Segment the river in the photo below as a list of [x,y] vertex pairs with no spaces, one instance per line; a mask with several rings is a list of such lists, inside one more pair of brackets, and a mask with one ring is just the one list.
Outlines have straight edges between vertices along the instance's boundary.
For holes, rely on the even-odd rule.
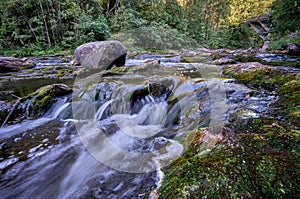
[[[73,86],[73,93],[59,98],[53,106],[40,118],[33,120],[25,120],[20,123],[6,126],[0,129],[0,148],[1,152],[0,163],[0,192],[1,198],[42,198],[46,199],[79,198],[147,198],[151,191],[160,186],[164,176],[160,168],[168,166],[170,162],[182,155],[189,145],[189,137],[197,128],[212,126],[219,128],[215,133],[221,133],[222,128],[228,121],[230,113],[239,109],[243,110],[243,117],[258,117],[266,113],[270,103],[276,100],[276,95],[271,92],[253,90],[230,79],[221,76],[219,66],[205,63],[180,63],[180,55],[143,55],[127,61],[126,65],[129,70],[117,70],[111,73],[98,73],[82,78],[75,78],[70,77],[62,79],[53,78],[50,73],[46,76],[37,77],[42,68],[71,67],[59,61],[59,57],[52,57],[48,59],[36,59],[37,66],[29,71],[20,73],[6,74],[5,79],[15,75],[17,82],[18,92],[30,93],[25,88],[21,92],[21,87],[29,81],[21,78],[25,74],[32,77],[31,83],[36,80],[43,82],[38,85],[54,82],[65,83]],[[150,65],[142,68],[142,64],[148,59],[161,59],[161,66]]]

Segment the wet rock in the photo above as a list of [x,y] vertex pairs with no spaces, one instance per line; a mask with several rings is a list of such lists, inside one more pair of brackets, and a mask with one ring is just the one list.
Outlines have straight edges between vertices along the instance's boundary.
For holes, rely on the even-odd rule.
[[90,68],[96,67],[100,67],[103,69],[109,69],[114,65],[119,66],[117,67],[123,66],[125,65],[127,49],[126,48],[121,42],[117,41],[102,41],[100,42],[93,42],[84,44],[76,48],[75,53],[75,57],[77,62],[81,64],[82,66]]
[[231,65],[232,66],[225,67],[225,71],[230,72],[232,72],[236,74],[241,74],[247,72],[255,71],[265,69],[273,69],[273,67],[261,64],[262,63],[256,62],[251,62],[247,63],[243,63]]
[[234,56],[234,59],[238,62],[258,62],[262,64],[274,66],[284,66],[299,67],[300,65],[300,59],[299,59],[295,57],[291,57],[287,55],[281,54],[256,54],[250,53],[252,54],[238,54]]
[[8,114],[10,109],[10,105],[9,104],[4,102],[5,101],[0,101],[0,124],[1,124],[3,123],[5,119],[7,114]]
[[194,51],[184,49],[180,51],[181,56],[186,57],[193,57],[199,55],[211,55],[212,53],[212,51],[208,49],[204,48],[200,48]]
[[30,68],[35,66],[35,63],[31,60],[27,58],[20,58],[22,59],[11,57],[4,57],[0,56],[0,73],[3,72],[19,71],[20,70],[26,68]]
[[219,65],[230,64],[234,64],[235,62],[235,60],[230,58],[219,58],[221,59],[217,59],[212,62],[214,64]]
[[299,120],[300,116],[299,93],[300,83],[298,77],[298,75],[293,72],[286,70],[261,64],[256,62],[251,63],[246,63],[238,64],[227,66],[223,68],[223,74],[236,78],[238,82],[246,84],[248,86],[261,89],[262,88],[274,92],[274,91],[279,95],[279,100],[273,102],[271,105],[274,109],[271,114],[275,117],[288,121],[296,126],[300,126]]
[[287,44],[282,45],[281,49],[282,47],[282,49],[287,51],[287,54],[300,56],[300,45],[292,43],[289,43]]
[[10,103],[11,104],[9,108],[1,109],[3,114],[0,115],[1,119],[1,121],[3,121],[8,117],[8,113],[12,112],[11,113],[8,119],[8,122],[19,122],[23,120],[24,119],[30,119],[37,118],[44,114],[51,106],[56,100],[57,97],[62,96],[68,94],[72,91],[67,85],[61,84],[53,84],[41,88],[25,97],[21,98],[16,102]]
[[147,60],[143,63],[145,64],[149,64],[154,65],[160,64],[161,61],[159,60]]
[[79,66],[81,64],[75,60],[72,60],[72,62],[71,60],[69,64],[72,66]]

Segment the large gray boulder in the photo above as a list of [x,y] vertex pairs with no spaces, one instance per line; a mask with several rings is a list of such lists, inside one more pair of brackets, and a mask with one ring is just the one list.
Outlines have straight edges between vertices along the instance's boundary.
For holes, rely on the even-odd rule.
[[83,66],[88,68],[92,68],[96,67],[97,68],[101,67],[103,69],[110,69],[114,64],[118,67],[123,66],[125,65],[127,49],[126,48],[121,42],[117,41],[103,41],[99,42],[93,42],[84,44],[77,47],[75,51],[75,55],[76,61],[80,63]]

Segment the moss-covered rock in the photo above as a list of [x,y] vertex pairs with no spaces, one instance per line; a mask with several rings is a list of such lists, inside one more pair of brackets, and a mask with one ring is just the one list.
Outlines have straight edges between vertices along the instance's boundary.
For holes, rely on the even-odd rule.
[[300,198],[300,192],[299,186],[300,180],[300,133],[299,114],[300,84],[298,74],[266,65],[256,62],[250,62],[223,67],[223,74],[236,78],[238,82],[243,83],[255,89],[266,89],[270,91],[274,91],[281,97],[275,103],[271,105],[268,116],[257,118],[246,118],[239,114],[239,110],[232,114],[221,138],[209,147],[204,138],[209,132],[202,130],[195,133],[193,137],[187,136],[191,141],[188,149],[182,157],[174,161],[169,167],[164,169],[166,175],[163,183],[160,189],[160,198]]
[[190,148],[183,157],[178,159],[171,164],[169,168],[165,169],[166,176],[160,190],[160,198],[299,198],[300,194],[300,189],[297,188],[300,181],[300,165],[299,148],[300,140],[299,133],[286,129],[286,133],[289,133],[294,142],[283,142],[279,141],[282,147],[274,147],[267,134],[248,134],[243,133],[236,135],[229,131],[225,132],[225,138],[220,142],[210,151],[204,155],[205,147],[205,142],[199,142],[199,136],[195,136]]
[[288,119],[293,122],[296,126],[300,127],[300,81],[299,79],[295,79],[290,81],[283,85],[278,89],[278,93],[282,96],[280,100],[276,103],[277,106],[281,108],[281,110],[280,111],[286,115],[287,115],[287,119]]
[[226,75],[236,78],[240,83],[243,83],[256,88],[264,88],[268,90],[273,90],[281,86],[291,80],[295,79],[295,75],[279,69],[269,66],[261,64],[257,62],[249,62],[251,63],[246,63],[238,64],[227,66],[223,68],[223,74]]
[[260,57],[255,54],[239,54],[233,57],[236,62],[248,63],[249,62],[258,62],[262,64],[273,66],[283,66],[296,67],[296,68],[300,67],[300,62],[298,61],[286,60],[282,60],[279,58],[277,58],[277,61],[271,61],[267,59],[263,59],[263,57]]
[[198,56],[188,57],[183,57],[181,58],[181,62],[186,63],[203,63],[208,61],[209,59],[210,61],[210,56],[208,55],[196,55]]
[[[17,101],[13,101],[9,104],[12,104],[10,108],[1,114],[0,115],[1,119],[0,120],[3,122],[11,111],[12,111],[12,113],[9,118],[8,122],[10,123],[19,122],[23,120],[24,119],[28,119],[37,118],[44,114],[51,106],[56,100],[57,97],[65,95],[71,92],[72,91],[67,85],[61,84],[54,84],[46,86],[45,86],[32,93],[25,97],[19,99],[17,103],[15,102]],[[15,104],[15,107],[12,105]]]

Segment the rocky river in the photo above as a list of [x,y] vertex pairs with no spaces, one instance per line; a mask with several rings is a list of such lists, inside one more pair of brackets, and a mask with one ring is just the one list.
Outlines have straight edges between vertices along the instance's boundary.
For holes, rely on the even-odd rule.
[[299,196],[300,169],[299,146],[300,141],[299,122],[299,84],[300,58],[277,54],[256,54],[250,55],[232,52],[211,53],[194,51],[192,55],[188,53],[153,54],[149,53],[132,54],[126,61],[125,67],[113,67],[109,70],[101,71],[86,71],[80,66],[71,65],[72,56],[48,56],[31,58],[35,63],[34,67],[12,72],[1,73],[0,88],[1,117],[0,140],[0,198],[140,198],[192,198],[202,196],[228,198],[233,197],[260,198]]

